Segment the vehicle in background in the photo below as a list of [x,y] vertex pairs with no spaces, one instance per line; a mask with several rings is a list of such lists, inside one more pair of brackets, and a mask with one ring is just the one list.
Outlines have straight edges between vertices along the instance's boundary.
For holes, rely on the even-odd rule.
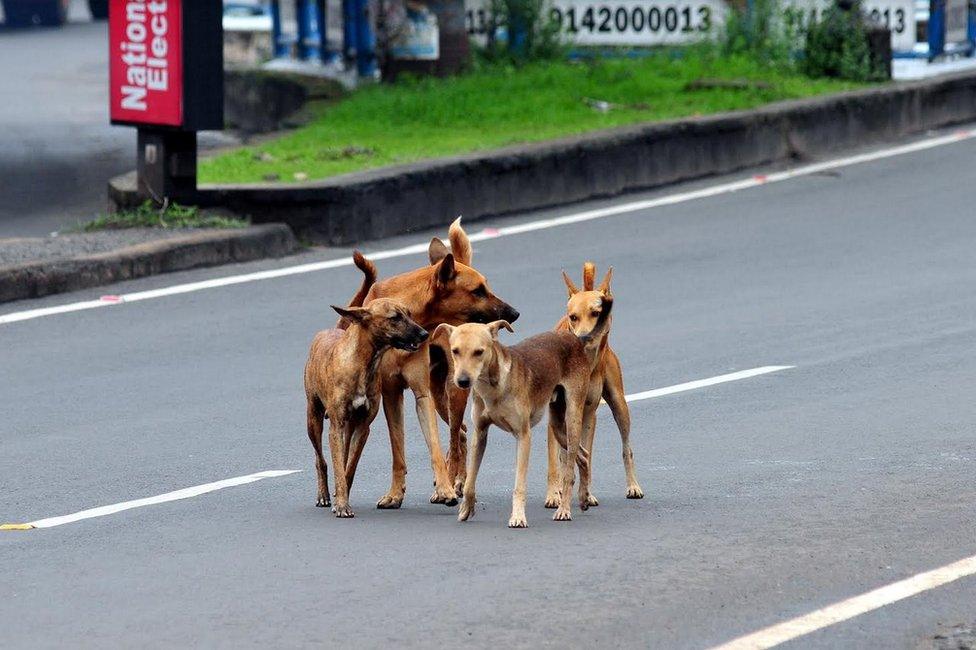
[[[71,0],[0,0],[0,24],[9,28],[19,28],[35,26],[61,26],[66,22]],[[108,0],[86,0],[92,19],[101,20],[108,18]]]

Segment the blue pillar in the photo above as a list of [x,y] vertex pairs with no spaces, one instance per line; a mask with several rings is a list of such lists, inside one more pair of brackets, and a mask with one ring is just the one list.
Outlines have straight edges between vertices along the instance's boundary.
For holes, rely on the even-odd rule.
[[368,0],[352,0],[355,9],[356,53],[357,72],[360,77],[373,77],[376,71],[375,38],[370,21]]
[[288,55],[288,47],[283,38],[282,33],[280,5],[279,0],[272,0],[270,8],[272,21],[272,31],[273,51],[275,57],[284,57]]
[[930,13],[928,25],[928,34],[929,52],[928,57],[930,61],[940,56],[944,53],[945,45],[945,0],[930,0]]

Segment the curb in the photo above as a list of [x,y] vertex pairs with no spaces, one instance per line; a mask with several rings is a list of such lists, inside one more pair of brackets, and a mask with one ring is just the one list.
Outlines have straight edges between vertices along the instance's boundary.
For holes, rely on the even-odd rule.
[[65,259],[36,262],[0,267],[0,303],[39,297],[180,270],[283,256],[296,251],[298,244],[290,228],[285,224],[273,223],[229,231],[197,233],[165,240],[143,243],[104,253]]
[[[468,222],[481,218],[608,197],[714,175],[881,142],[924,131],[976,120],[976,74],[969,73],[915,82],[902,83],[815,98],[774,103],[758,109],[631,126],[562,139],[333,177],[325,180],[286,185],[264,184],[200,186],[198,197],[201,206],[223,206],[258,221],[280,221],[289,224],[299,236],[320,244],[341,245],[445,225],[462,213]],[[109,184],[110,201],[123,208],[140,202],[132,174],[114,179]]]

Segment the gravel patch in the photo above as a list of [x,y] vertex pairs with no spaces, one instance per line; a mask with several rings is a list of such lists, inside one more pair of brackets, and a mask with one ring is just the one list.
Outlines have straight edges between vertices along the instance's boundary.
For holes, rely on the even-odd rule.
[[216,232],[223,232],[213,229],[174,229],[170,230],[133,228],[135,229],[111,230],[87,233],[60,234],[48,237],[0,239],[0,267],[39,261],[65,260],[84,255],[89,255],[107,252],[147,242],[183,237],[189,234]]

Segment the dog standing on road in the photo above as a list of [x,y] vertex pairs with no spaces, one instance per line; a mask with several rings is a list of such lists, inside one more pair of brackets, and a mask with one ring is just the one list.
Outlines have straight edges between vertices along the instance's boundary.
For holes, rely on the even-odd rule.
[[349,323],[347,330],[332,329],[319,332],[313,340],[304,373],[304,379],[307,402],[307,423],[308,435],[314,448],[318,485],[317,507],[330,506],[327,467],[322,451],[322,437],[325,417],[330,421],[329,444],[332,458],[335,483],[335,516],[342,518],[355,516],[348,503],[348,495],[370,426],[378,411],[380,400],[380,384],[376,371],[384,354],[390,347],[408,351],[417,351],[428,337],[428,332],[410,318],[409,313],[402,305],[386,298],[371,301],[368,307],[332,308]]
[[[571,494],[576,464],[587,466],[586,451],[580,448],[584,404],[598,347],[608,326],[613,299],[607,296],[601,299],[600,315],[591,331],[579,337],[569,331],[547,332],[527,339],[511,347],[504,346],[498,340],[498,331],[502,328],[512,331],[508,322],[501,320],[487,324],[441,325],[434,331],[433,340],[447,336],[453,363],[453,379],[458,386],[473,392],[473,421],[472,446],[458,519],[463,522],[473,515],[476,497],[476,480],[485,449],[487,428],[493,424],[511,433],[517,438],[516,477],[509,528],[526,528],[525,501],[526,478],[531,442],[531,428],[539,422],[545,409],[549,409],[551,429],[562,449],[562,479],[559,506],[553,518],[558,521],[571,520]],[[585,511],[590,505],[581,492],[580,507]]]
[[[435,485],[430,502],[455,505],[464,471],[466,446],[463,436],[463,415],[467,400],[467,391],[446,386],[447,376],[443,363],[438,362],[432,377],[431,350],[426,344],[417,352],[390,350],[383,357],[380,366],[384,412],[389,428],[393,464],[390,490],[377,503],[377,508],[399,508],[404,497],[406,468],[404,447],[403,393],[408,387],[414,393],[418,418],[430,453]],[[375,282],[375,267],[360,255],[353,260],[365,275],[363,287],[350,304],[367,306],[380,297],[394,299],[403,304],[417,323],[429,330],[443,323],[454,325],[471,322],[485,323],[500,319],[513,322],[519,317],[519,312],[493,294],[485,277],[471,266],[472,251],[470,242],[458,219],[449,228],[450,249],[435,237],[429,247],[430,265]],[[445,463],[437,429],[438,412],[449,423],[451,434],[449,461]]]
[[[591,375],[583,415],[583,427],[581,445],[587,452],[590,460],[586,467],[580,466],[580,490],[590,506],[600,505],[590,489],[591,480],[593,444],[596,422],[596,412],[602,398],[608,405],[619,429],[627,486],[627,499],[641,499],[645,495],[636,478],[633,454],[630,443],[630,414],[625,398],[620,360],[609,345],[610,325],[600,340],[596,364]],[[613,271],[610,267],[599,287],[594,289],[596,269],[592,262],[584,262],[581,291],[564,271],[563,276],[569,295],[566,314],[555,327],[555,331],[570,331],[578,335],[592,330],[600,316],[600,305],[605,298],[612,296],[610,285]],[[548,436],[548,484],[545,507],[556,508],[559,503],[559,484],[558,445],[551,427]]]

